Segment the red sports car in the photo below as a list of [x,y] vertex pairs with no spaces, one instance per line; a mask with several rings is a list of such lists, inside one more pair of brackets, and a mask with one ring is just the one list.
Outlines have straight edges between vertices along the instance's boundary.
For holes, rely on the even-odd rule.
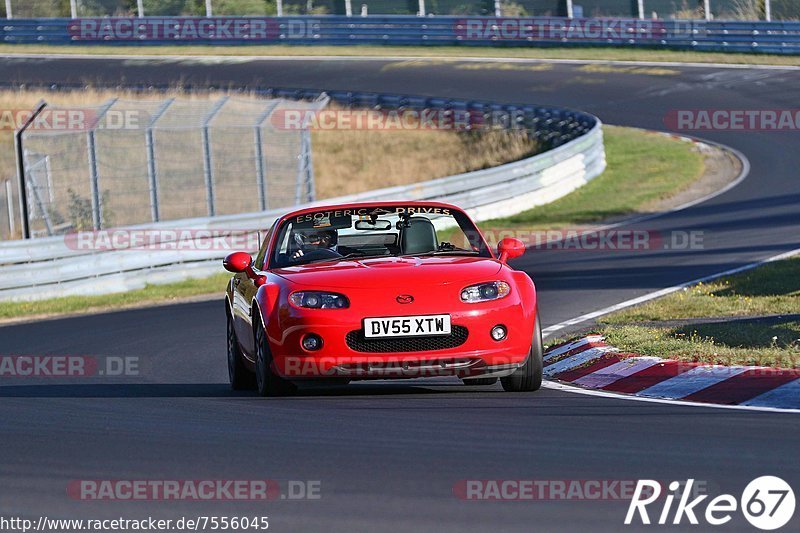
[[265,238],[255,259],[243,251],[230,254],[224,261],[225,268],[234,273],[226,292],[228,370],[232,387],[239,390],[255,385],[262,396],[289,395],[301,380],[350,380],[456,376],[468,384],[493,384],[499,377],[506,391],[532,391],[540,388],[542,377],[542,343],[535,287],[528,274],[508,267],[507,260],[524,254],[524,243],[512,238],[500,241],[496,256],[470,218],[454,205],[430,202],[388,203],[383,202],[314,207],[292,212],[277,220]]

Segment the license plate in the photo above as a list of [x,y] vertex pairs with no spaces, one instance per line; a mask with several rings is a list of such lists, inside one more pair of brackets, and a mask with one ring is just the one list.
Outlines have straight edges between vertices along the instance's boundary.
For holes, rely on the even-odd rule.
[[364,333],[366,338],[399,337],[449,335],[451,331],[450,315],[428,315],[426,316],[415,316],[368,318],[364,319]]

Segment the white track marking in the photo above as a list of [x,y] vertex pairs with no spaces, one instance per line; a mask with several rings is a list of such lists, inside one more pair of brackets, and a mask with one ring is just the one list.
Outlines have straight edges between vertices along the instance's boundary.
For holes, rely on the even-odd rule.
[[570,326],[579,324],[622,309],[643,303],[672,293],[698,283],[710,281],[718,278],[743,272],[771,262],[789,258],[800,253],[800,249],[796,249],[791,251],[776,255],[766,259],[689,281],[635,298],[589,313],[567,320],[544,329],[543,334],[548,335]]
[[746,406],[764,406],[772,403],[779,402],[790,405],[794,408],[800,408],[800,378],[778,387],[740,404]]
[[800,413],[800,409],[741,405],[727,405],[664,399],[643,397],[582,388],[551,381],[544,381],[542,386],[548,389],[612,399],[663,404],[667,404],[672,406],[699,407],[711,409],[731,409],[736,410],[781,413]]
[[103,59],[144,60],[193,60],[224,62],[238,62],[263,60],[276,61],[385,61],[393,62],[402,61],[438,61],[505,63],[599,64],[631,66],[662,66],[696,68],[771,70],[800,71],[800,66],[788,65],[766,65],[727,63],[704,63],[665,61],[583,59],[514,58],[469,56],[419,56],[407,55],[377,56],[295,55],[291,56],[275,55],[184,55],[108,54],[81,54],[59,53],[42,54],[13,53],[3,56],[8,58],[53,59]]
[[638,357],[634,358],[629,358],[582,377],[572,382],[578,385],[589,388],[601,388],[636,373],[656,365],[664,361],[663,359],[656,357]]
[[745,366],[700,366],[658,383],[636,394],[640,396],[673,399],[680,399],[736,376],[749,369]]

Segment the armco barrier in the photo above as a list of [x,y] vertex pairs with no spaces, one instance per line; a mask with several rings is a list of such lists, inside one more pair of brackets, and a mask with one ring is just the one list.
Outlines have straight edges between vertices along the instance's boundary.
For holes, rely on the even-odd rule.
[[0,40],[5,43],[36,44],[128,45],[201,44],[240,45],[258,44],[339,45],[355,44],[501,46],[599,46],[644,47],[667,49],[795,54],[800,53],[800,22],[727,21],[636,19],[615,18],[575,19],[556,17],[529,17],[525,18],[380,16],[360,17],[330,16],[294,16],[290,17],[176,17],[53,19],[8,19],[0,28]]
[[[561,197],[600,174],[605,169],[605,155],[600,121],[590,114],[562,109],[507,105],[371,93],[329,92],[332,99],[346,105],[380,107],[422,106],[444,110],[462,108],[483,109],[493,113],[505,113],[514,124],[535,124],[538,129],[534,132],[550,149],[533,157],[494,168],[447,177],[410,185],[377,190],[316,203],[343,203],[357,201],[391,201],[438,200],[459,205],[479,221],[515,213]],[[70,245],[70,236],[0,243],[0,300],[31,300],[78,294],[97,294],[141,288],[146,283],[166,282],[207,275],[220,271],[219,259],[230,251],[206,242],[200,243],[192,250],[132,250],[120,249],[88,251]],[[250,233],[267,228],[287,209],[164,222],[125,228],[134,229],[206,230]],[[272,89],[265,91],[275,96],[302,98],[317,98],[320,92],[288,89]]]

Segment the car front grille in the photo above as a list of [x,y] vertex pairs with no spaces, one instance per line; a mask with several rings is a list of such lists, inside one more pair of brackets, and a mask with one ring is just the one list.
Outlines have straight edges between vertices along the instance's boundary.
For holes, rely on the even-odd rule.
[[468,331],[466,327],[454,325],[451,329],[451,334],[446,336],[414,337],[407,337],[372,339],[365,339],[362,330],[351,331],[345,336],[348,347],[357,352],[376,353],[421,352],[449,349],[457,347],[465,343],[468,336]]

